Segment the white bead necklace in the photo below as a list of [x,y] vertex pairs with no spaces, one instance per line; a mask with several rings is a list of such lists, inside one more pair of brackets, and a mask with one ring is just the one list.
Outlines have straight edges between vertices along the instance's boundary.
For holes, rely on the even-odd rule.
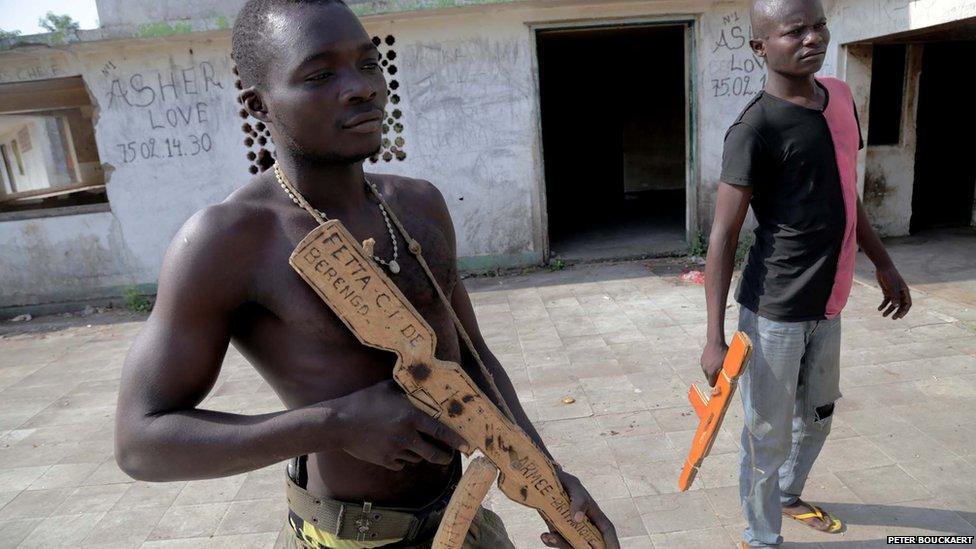
[[[387,261],[374,254],[373,259],[380,264],[385,266],[392,274],[396,274],[400,272],[400,267],[398,263],[398,247],[395,233],[387,212],[381,201],[379,201],[378,206],[389,232],[392,244],[393,251],[392,258]],[[274,163],[274,170],[276,178],[280,186],[293,202],[300,207],[302,207],[302,201],[295,195],[300,195],[300,191],[293,186],[276,162]],[[377,186],[364,176],[364,182],[378,199],[380,195]],[[322,218],[325,222],[330,219],[325,212],[313,208]],[[307,205],[307,200],[303,198]]]

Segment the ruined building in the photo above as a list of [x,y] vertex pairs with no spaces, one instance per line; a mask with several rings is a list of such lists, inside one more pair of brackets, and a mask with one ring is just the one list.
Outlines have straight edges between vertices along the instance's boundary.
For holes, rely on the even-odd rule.
[[[456,222],[462,269],[479,269],[537,264],[554,255],[582,259],[681,250],[709,228],[725,130],[763,83],[763,61],[750,53],[747,3],[698,0],[375,0],[350,2],[380,45],[392,94],[384,149],[368,169],[427,178],[443,191]],[[22,308],[61,310],[81,302],[114,298],[130,287],[151,293],[168,241],[193,211],[220,200],[247,180],[249,167],[229,56],[230,26],[243,0],[98,0],[101,28],[64,37],[31,35],[3,44],[0,59],[0,308],[3,317]],[[867,145],[860,158],[861,187],[873,223],[886,235],[904,235],[931,227],[973,224],[976,106],[971,100],[976,52],[976,0],[825,0],[833,39],[823,73],[846,79],[853,88]]]

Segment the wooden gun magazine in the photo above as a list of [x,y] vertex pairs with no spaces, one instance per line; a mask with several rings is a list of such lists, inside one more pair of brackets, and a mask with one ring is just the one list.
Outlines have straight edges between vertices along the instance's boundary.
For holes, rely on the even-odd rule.
[[458,549],[462,548],[472,522],[481,504],[498,474],[498,469],[484,457],[478,457],[473,459],[467,468],[451,498],[432,544],[432,549]]
[[537,510],[575,549],[604,549],[605,545],[597,528],[587,519],[578,523],[571,519],[568,496],[559,481],[553,464],[521,429],[506,418],[457,363],[435,359],[436,335],[396,286],[364,253],[360,245],[338,220],[329,220],[310,232],[291,255],[289,263],[329,306],[363,344],[395,353],[398,358],[392,375],[415,406],[447,425],[466,439],[472,450],[479,449],[499,470],[498,487],[512,500]]

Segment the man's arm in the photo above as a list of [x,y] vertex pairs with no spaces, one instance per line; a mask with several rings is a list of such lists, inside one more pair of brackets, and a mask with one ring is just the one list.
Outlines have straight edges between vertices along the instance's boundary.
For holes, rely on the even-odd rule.
[[[469,296],[461,280],[457,280],[455,286],[452,297],[452,306],[473,343],[488,372],[492,375],[494,382],[512,413],[516,422],[536,444],[549,458],[553,459],[540,436],[526,414],[521,404],[511,381],[501,364],[487,346],[480,331]],[[467,372],[477,372],[477,377],[483,377],[475,362],[474,358],[468,351],[465,344],[461,342],[462,361]],[[493,400],[491,392],[487,392],[489,399]]]
[[892,314],[892,319],[899,319],[907,315],[912,305],[910,290],[895,267],[890,257],[872,226],[859,197],[857,203],[857,240],[858,244],[875,266],[877,279],[883,293],[884,298],[878,309],[886,317]]
[[[534,426],[525,413],[510,379],[498,360],[489,349],[480,331],[470,298],[462,281],[457,278],[451,298],[451,305],[472,342],[477,352],[514,417],[515,421],[535,443],[551,460],[555,461]],[[608,549],[619,549],[619,542],[613,525],[580,482],[578,478],[557,467],[557,473],[570,498],[570,511],[577,522],[587,516],[601,533]],[[440,192],[432,185],[427,182],[429,199],[434,205],[434,214],[441,222],[448,241],[448,248],[456,259],[456,239],[452,221],[446,204]],[[572,548],[555,530],[542,535],[542,541],[549,547]],[[462,340],[461,349],[463,366],[467,372],[478,371],[478,377],[484,377]]]
[[140,480],[162,481],[225,476],[252,470],[313,450],[311,433],[323,431],[320,425],[329,421],[328,409],[314,408],[250,416],[196,408],[213,387],[230,340],[231,317],[235,308],[243,302],[246,268],[227,268],[232,251],[226,229],[235,223],[219,205],[194,216],[177,235],[167,253],[159,280],[157,300],[152,314],[130,350],[124,365],[116,419],[116,458],[123,471]]
[[714,385],[728,349],[725,338],[725,314],[727,297],[734,268],[734,259],[739,239],[739,235],[747,213],[752,192],[751,187],[720,182],[718,186],[715,215],[710,235],[705,271],[705,287],[707,310],[707,326],[706,343],[700,363],[710,386]]
[[[525,413],[509,377],[497,359],[488,348],[481,333],[469,296],[461,280],[457,277],[453,282],[453,293],[448,296],[451,300],[451,305],[488,371],[494,379],[495,384],[513,415],[516,422],[548,457],[552,458],[540,436]],[[442,194],[434,185],[428,182],[423,182],[423,197],[422,202],[439,223],[447,240],[447,248],[451,254],[451,260],[456,262],[456,237],[452,219]],[[460,341],[460,346],[462,366],[468,374],[474,373],[475,379],[484,377],[464,342]],[[488,398],[494,402],[494,397],[491,391],[485,391]]]
[[124,366],[116,418],[116,460],[126,473],[140,480],[163,481],[221,477],[253,470],[299,455],[340,447],[354,457],[395,470],[422,459],[437,463],[450,463],[451,453],[433,445],[418,434],[424,434],[455,448],[464,443],[462,438],[413,407],[390,380],[339,398],[296,409],[260,415],[241,415],[197,408],[214,385],[229,343],[232,314],[246,300],[249,253],[257,247],[240,235],[255,234],[243,225],[254,221],[217,206],[193,217],[174,239],[160,275],[156,307],[129,353]]

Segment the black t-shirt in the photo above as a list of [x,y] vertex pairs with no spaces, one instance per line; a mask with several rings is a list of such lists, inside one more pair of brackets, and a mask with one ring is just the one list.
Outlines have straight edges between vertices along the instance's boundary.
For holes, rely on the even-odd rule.
[[845,230],[845,209],[833,142],[822,110],[807,108],[760,91],[726,133],[721,181],[734,185],[751,186],[753,191],[751,202],[758,224],[736,296],[740,304],[766,318],[789,322],[823,319],[827,302],[833,287],[839,253]]

